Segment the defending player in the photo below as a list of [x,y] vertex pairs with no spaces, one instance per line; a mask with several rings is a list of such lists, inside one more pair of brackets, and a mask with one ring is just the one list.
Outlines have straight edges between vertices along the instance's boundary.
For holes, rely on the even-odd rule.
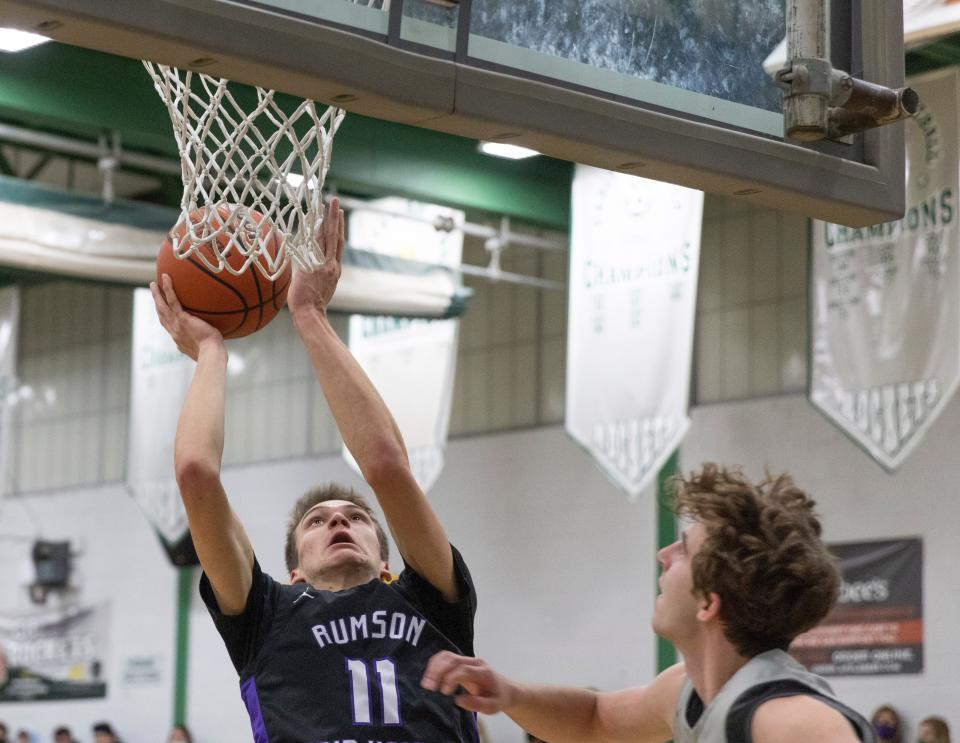
[[319,743],[323,741],[417,741],[423,743],[476,740],[476,716],[455,706],[450,698],[424,691],[418,683],[430,655],[444,649],[472,655],[475,596],[468,572],[413,477],[399,431],[381,398],[327,321],[326,310],[338,282],[344,242],[343,213],[334,199],[318,240],[327,262],[315,273],[296,272],[287,304],[342,436],[379,501],[406,566],[396,583],[388,584],[386,537],[361,497],[337,485],[313,490],[298,501],[289,526],[286,550],[290,584],[282,585],[262,572],[243,527],[229,505],[220,477],[223,442],[227,354],[219,331],[182,310],[167,275],[162,288],[151,285],[159,317],[181,351],[198,361],[175,435],[175,470],[196,548],[204,570],[200,591],[235,665],[257,743]]
[[702,472],[678,483],[677,514],[693,519],[680,540],[657,553],[662,570],[652,623],[655,632],[675,645],[686,661],[662,672],[648,686],[611,693],[517,683],[492,671],[482,660],[443,652],[432,659],[422,681],[425,688],[451,694],[461,684],[467,691],[456,698],[462,708],[487,713],[504,711],[525,729],[550,743],[604,741],[703,743],[846,743],[874,741],[869,722],[837,700],[824,680],[804,669],[784,651],[798,634],[814,626],[827,614],[838,596],[839,576],[834,562],[820,539],[821,526],[813,510],[814,503],[785,476],[754,485],[739,472],[706,464]]

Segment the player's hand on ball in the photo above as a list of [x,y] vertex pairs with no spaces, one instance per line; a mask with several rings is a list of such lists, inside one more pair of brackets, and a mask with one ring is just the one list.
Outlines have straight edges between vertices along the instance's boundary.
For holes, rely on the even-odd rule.
[[455,703],[460,707],[469,711],[492,714],[502,711],[512,705],[512,690],[508,680],[493,671],[485,661],[477,658],[458,655],[444,650],[431,658],[426,667],[420,684],[425,689],[448,695],[455,695]]
[[181,352],[196,361],[201,347],[206,341],[223,345],[223,338],[219,330],[183,309],[175,293],[172,281],[167,274],[162,274],[162,286],[158,286],[156,282],[151,282],[150,290],[154,299],[158,316],[162,325],[170,335]]
[[300,311],[319,310],[324,313],[333,296],[341,274],[341,266],[345,242],[345,217],[338,198],[332,198],[317,238],[318,247],[325,261],[313,271],[295,270],[287,298],[287,304],[291,312],[295,314]]

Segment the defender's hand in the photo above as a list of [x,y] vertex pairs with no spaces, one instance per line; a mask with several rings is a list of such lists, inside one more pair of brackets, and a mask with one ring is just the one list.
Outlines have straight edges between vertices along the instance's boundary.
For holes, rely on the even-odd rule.
[[295,316],[298,312],[316,310],[324,313],[332,298],[341,274],[341,265],[345,242],[345,217],[338,198],[333,198],[323,221],[318,238],[318,245],[324,257],[324,263],[311,272],[296,269],[287,295],[287,306]]
[[426,667],[420,685],[426,689],[448,695],[456,694],[455,703],[460,707],[469,711],[493,714],[508,708],[513,702],[512,688],[509,681],[492,670],[486,662],[480,659],[458,655],[447,651],[442,651],[431,658]]
[[161,276],[162,288],[155,282],[150,282],[150,290],[153,297],[160,322],[172,338],[181,352],[196,361],[202,344],[209,343],[223,345],[223,337],[219,330],[197,317],[183,310],[174,290],[172,280],[166,273]]

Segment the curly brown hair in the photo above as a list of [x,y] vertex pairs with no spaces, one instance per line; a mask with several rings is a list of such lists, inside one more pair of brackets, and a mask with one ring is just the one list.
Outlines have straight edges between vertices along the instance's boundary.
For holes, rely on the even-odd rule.
[[311,489],[298,499],[290,513],[285,540],[285,560],[288,571],[292,572],[299,562],[297,535],[297,527],[307,512],[322,502],[333,500],[342,500],[355,504],[369,515],[374,524],[378,539],[381,561],[389,562],[389,546],[385,532],[365,498],[351,488],[333,484],[326,484]]
[[675,513],[681,517],[689,517],[705,525],[706,538],[691,562],[694,591],[703,597],[713,593],[720,597],[719,615],[726,636],[740,654],[749,657],[771,649],[786,649],[796,636],[818,624],[832,608],[839,594],[840,577],[836,561],[821,540],[821,525],[814,510],[815,502],[796,486],[788,475],[770,476],[755,485],[739,469],[705,463],[700,472],[693,472],[688,478],[676,477]]

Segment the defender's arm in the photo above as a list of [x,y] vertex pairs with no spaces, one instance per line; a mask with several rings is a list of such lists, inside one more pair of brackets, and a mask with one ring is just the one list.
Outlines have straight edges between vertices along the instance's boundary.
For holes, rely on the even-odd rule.
[[662,672],[650,685],[611,693],[600,693],[582,689],[519,683],[496,673],[482,660],[443,652],[434,656],[428,664],[421,684],[426,688],[452,695],[460,685],[464,691],[456,696],[456,703],[464,709],[489,714],[503,711],[528,732],[553,743],[662,743],[672,737],[672,719],[684,676],[683,665],[676,665]]

